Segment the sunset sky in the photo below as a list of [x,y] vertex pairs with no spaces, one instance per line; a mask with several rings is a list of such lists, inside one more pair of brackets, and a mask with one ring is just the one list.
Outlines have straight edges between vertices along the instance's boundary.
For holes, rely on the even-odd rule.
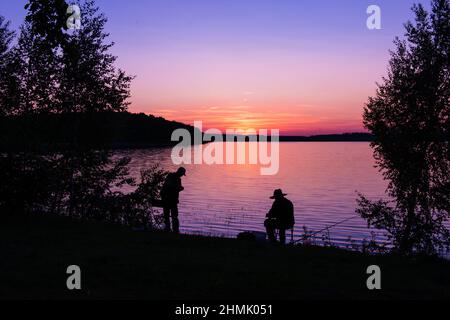
[[[300,135],[362,131],[361,116],[367,97],[375,93],[375,84],[385,73],[393,38],[404,34],[403,23],[411,17],[410,6],[420,0],[347,0],[343,1],[329,0],[155,0],[97,0],[100,9],[109,19],[107,30],[116,44],[112,51],[119,57],[117,65],[136,77],[132,86],[131,111],[148,113],[192,124],[194,120],[203,120],[205,128],[280,129],[282,134]],[[16,29],[23,20],[25,0],[1,0],[0,13],[10,20]],[[380,5],[382,12],[382,30],[367,30],[366,25],[366,8],[372,4]]]

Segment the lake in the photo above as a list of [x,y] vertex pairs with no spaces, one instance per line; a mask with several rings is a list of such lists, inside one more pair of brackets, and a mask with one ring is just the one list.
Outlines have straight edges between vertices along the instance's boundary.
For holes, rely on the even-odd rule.
[[[185,165],[188,175],[182,179],[185,190],[180,197],[180,220],[182,233],[213,235],[232,237],[243,231],[264,231],[263,221],[272,203],[271,196],[274,189],[281,188],[295,205],[296,226],[294,233],[295,240],[299,239],[303,233],[303,225],[311,232],[317,232],[346,219],[350,220],[329,229],[331,239],[336,245],[343,246],[349,243],[349,237],[357,242],[371,238],[371,231],[375,231],[378,240],[384,240],[382,232],[368,229],[366,222],[355,214],[357,192],[361,192],[370,199],[385,198],[386,183],[375,166],[372,151],[368,142],[280,142],[280,166],[278,174],[271,176],[261,176],[259,165]],[[127,151],[118,151],[117,155],[131,157],[130,171],[133,176],[138,178],[141,170],[159,162],[164,169],[175,170],[178,166],[171,164],[171,148],[159,148]],[[325,232],[319,232],[318,239]]]

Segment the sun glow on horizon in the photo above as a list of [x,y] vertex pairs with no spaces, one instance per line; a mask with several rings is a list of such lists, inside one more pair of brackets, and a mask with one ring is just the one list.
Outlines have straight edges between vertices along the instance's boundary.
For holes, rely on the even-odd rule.
[[362,132],[367,131],[363,128],[361,119],[339,119],[339,117],[329,117],[317,115],[313,112],[293,112],[288,108],[283,111],[273,112],[267,110],[246,105],[235,105],[237,106],[223,107],[213,106],[213,107],[171,108],[156,109],[151,113],[156,116],[160,116],[169,120],[181,122],[186,124],[193,125],[195,121],[203,121],[203,130],[214,129],[218,129],[224,132],[227,130],[242,130],[244,131],[252,129],[258,131],[262,129],[272,130],[279,129],[282,135],[303,135],[326,134],[353,132]]

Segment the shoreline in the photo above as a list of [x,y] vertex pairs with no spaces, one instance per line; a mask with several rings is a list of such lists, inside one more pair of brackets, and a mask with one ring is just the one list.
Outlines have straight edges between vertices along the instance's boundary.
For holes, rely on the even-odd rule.
[[[156,232],[136,232],[123,227],[99,223],[78,221],[67,218],[48,216],[36,216],[0,225],[0,236],[4,262],[1,266],[2,285],[0,289],[0,299],[147,299],[151,300],[204,299],[210,300],[225,299],[282,299],[293,300],[312,299],[316,300],[343,299],[437,299],[450,298],[450,261],[436,258],[406,258],[390,254],[370,255],[338,249],[305,246],[287,247],[233,239],[178,235]],[[75,293],[65,289],[66,269],[70,265],[79,265],[83,275],[83,290]],[[371,265],[379,265],[382,271],[382,290],[370,291],[366,288],[366,268]]]

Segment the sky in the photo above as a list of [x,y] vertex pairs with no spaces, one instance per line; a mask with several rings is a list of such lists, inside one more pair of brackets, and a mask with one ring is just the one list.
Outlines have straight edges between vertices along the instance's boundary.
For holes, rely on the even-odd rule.
[[[232,129],[280,129],[282,135],[305,135],[364,131],[362,124],[362,110],[368,98],[376,93],[376,85],[386,73],[389,56],[388,50],[393,48],[393,38],[404,34],[403,23],[412,18],[410,9],[414,3],[428,4],[428,1],[413,0],[216,0],[96,0],[97,4],[108,18],[106,29],[115,45],[111,52],[119,57],[116,65],[137,78],[133,79],[130,111],[147,113],[190,124],[196,121],[203,121],[203,128]],[[0,12],[16,28],[21,24],[25,15],[24,5],[27,0],[1,0]],[[368,5],[378,5],[381,9],[381,30],[369,30],[366,26]]]

